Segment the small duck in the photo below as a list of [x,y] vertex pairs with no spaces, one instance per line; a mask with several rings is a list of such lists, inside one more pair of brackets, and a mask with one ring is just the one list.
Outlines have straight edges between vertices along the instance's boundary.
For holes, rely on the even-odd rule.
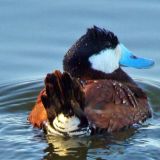
[[45,81],[45,88],[40,92],[35,105],[28,118],[29,122],[35,127],[42,128],[49,134],[53,135],[70,136],[80,136],[97,134],[102,133],[111,133],[144,121],[152,115],[150,106],[149,105],[146,93],[135,83],[133,79],[122,70],[121,67],[132,67],[140,69],[144,68],[148,68],[154,65],[154,61],[153,60],[141,58],[136,56],[123,45],[119,41],[117,37],[113,32],[95,26],[88,29],[86,33],[70,48],[64,57],[63,63],[64,73],[57,71],[46,76]]

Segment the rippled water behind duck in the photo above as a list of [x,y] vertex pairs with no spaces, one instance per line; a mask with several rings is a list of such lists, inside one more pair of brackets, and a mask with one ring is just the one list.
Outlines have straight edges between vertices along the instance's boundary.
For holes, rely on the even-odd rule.
[[[77,2],[72,0],[66,1],[55,2],[48,0],[41,2],[37,0],[19,1],[2,0],[0,4],[0,74],[0,155],[1,159],[9,160],[10,159],[44,159],[48,160],[53,159],[111,159],[115,160],[124,159],[159,159],[160,141],[160,123],[160,76],[159,72],[160,64],[160,58],[159,54],[160,48],[160,31],[159,33],[160,23],[158,20],[160,15],[160,3],[158,0],[150,1],[141,1],[136,0],[132,2],[125,0],[120,2],[115,0],[111,1],[81,1]],[[68,48],[72,45],[74,41],[84,33],[86,28],[95,24],[111,30],[116,33],[119,38],[126,46],[137,54],[154,59],[156,63],[155,67],[148,70],[143,70],[127,69],[127,72],[131,74],[148,94],[153,109],[154,117],[136,129],[130,129],[111,136],[97,136],[85,138],[76,138],[46,137],[41,131],[34,129],[27,122],[26,118],[34,103],[39,92],[43,87],[43,79],[46,73],[56,69],[62,69],[62,60],[64,55]]]

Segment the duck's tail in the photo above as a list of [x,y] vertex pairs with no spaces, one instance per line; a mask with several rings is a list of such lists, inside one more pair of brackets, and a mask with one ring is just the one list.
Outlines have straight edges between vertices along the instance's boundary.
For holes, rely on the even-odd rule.
[[69,73],[66,72],[62,73],[59,71],[55,71],[54,73],[48,74],[47,75],[45,80],[45,84],[46,94],[41,97],[43,105],[45,106],[47,112],[48,118],[50,122],[53,122],[54,119],[60,115],[62,115],[69,118],[75,116],[73,117],[77,117],[80,121],[79,127],[84,127],[88,125],[88,122],[86,117],[84,113],[84,109],[85,101],[84,93],[82,87],[82,86],[78,80],[79,79],[72,78]]

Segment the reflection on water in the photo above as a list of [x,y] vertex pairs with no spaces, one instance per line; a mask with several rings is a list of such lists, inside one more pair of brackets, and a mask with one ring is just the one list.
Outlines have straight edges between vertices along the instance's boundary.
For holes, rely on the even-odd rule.
[[33,128],[27,121],[27,116],[29,112],[34,104],[37,95],[39,91],[43,88],[43,84],[42,80],[30,81],[24,82],[20,82],[4,84],[0,85],[1,92],[0,95],[0,151],[0,157],[5,160],[14,159],[36,159],[52,160],[79,159],[81,160],[86,159],[90,160],[97,159],[112,159],[110,160],[129,159],[158,159],[159,156],[160,144],[160,102],[159,96],[160,94],[160,83],[143,79],[137,79],[139,85],[147,92],[151,104],[153,109],[153,118],[149,119],[141,126],[137,126],[137,128],[130,128],[126,130],[110,135],[102,136],[97,135],[90,137],[76,138],[78,137],[70,138],[57,137],[49,136],[45,136],[42,131]]
[[[102,158],[106,158],[106,155],[110,155],[118,153],[122,154],[124,151],[126,145],[127,147],[127,143],[125,141],[135,133],[135,129],[131,128],[127,130],[119,132],[120,133],[115,133],[112,135],[108,135],[106,136],[102,135],[100,136],[98,135],[90,137],[84,137],[82,138],[78,137],[69,138],[59,137],[47,136],[46,138],[49,145],[44,151],[48,154],[43,158],[47,160],[56,158],[61,159],[84,159],[89,158],[93,159]],[[123,144],[126,143],[125,145]]]
[[79,158],[84,159],[86,156],[90,141],[86,138],[71,138],[55,137],[51,136],[53,137],[47,137],[47,141],[49,145],[48,146],[45,150],[45,152],[48,154],[43,158],[45,159],[58,158],[59,156],[59,159],[72,159]]

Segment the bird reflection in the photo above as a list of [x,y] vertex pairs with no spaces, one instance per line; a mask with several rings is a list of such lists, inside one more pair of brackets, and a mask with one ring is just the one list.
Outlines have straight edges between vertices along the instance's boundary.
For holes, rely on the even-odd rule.
[[135,132],[135,128],[131,128],[117,133],[112,133],[114,134],[105,136],[103,135],[97,135],[89,137],[71,137],[73,138],[66,137],[46,136],[47,141],[48,143],[48,147],[43,151],[47,154],[44,156],[44,160],[71,160],[78,159],[82,160],[89,159],[100,159],[98,160],[104,159],[108,159],[107,157],[112,154],[117,152],[120,153],[124,153],[125,148],[124,147],[125,140],[132,136]]
[[62,159],[66,159],[68,160],[73,159],[71,160],[78,159],[85,159],[89,145],[90,141],[88,138],[81,138],[77,137],[73,138],[56,137],[52,136],[47,136],[47,140],[49,145],[45,150],[45,151],[47,154],[44,158],[45,160]]

